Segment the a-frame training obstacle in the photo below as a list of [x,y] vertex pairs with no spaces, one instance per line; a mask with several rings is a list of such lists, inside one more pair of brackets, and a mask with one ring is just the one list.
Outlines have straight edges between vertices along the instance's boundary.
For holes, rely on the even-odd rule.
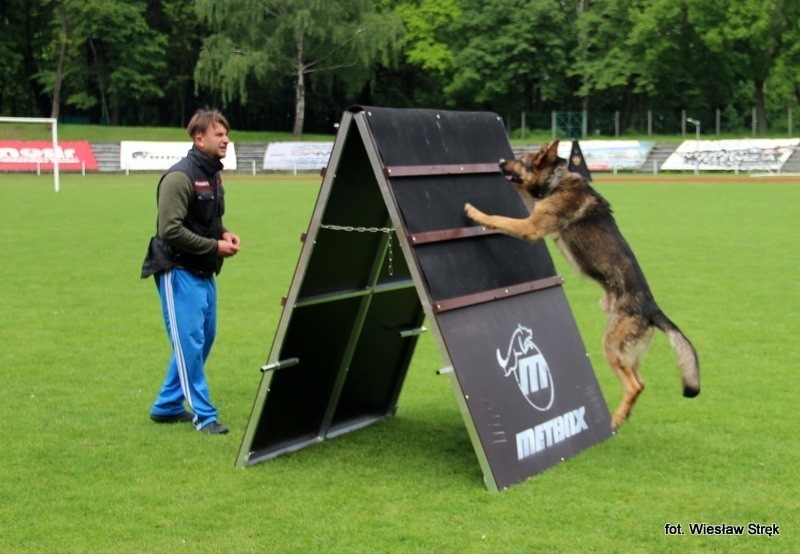
[[609,413],[545,244],[532,244],[475,226],[464,215],[463,206],[468,201],[488,212],[520,217],[527,213],[520,196],[498,171],[498,159],[514,157],[501,119],[494,113],[354,107],[343,116],[293,278],[237,460],[238,466],[247,466],[365,426],[393,414],[424,319],[437,340],[488,489],[501,491],[611,436]]

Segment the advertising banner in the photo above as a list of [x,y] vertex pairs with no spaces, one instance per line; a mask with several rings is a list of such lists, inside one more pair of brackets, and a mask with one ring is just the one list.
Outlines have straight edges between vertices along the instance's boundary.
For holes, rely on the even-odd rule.
[[48,171],[53,170],[53,162],[57,158],[60,171],[79,171],[83,170],[96,171],[98,167],[96,159],[88,141],[72,142],[59,142],[55,153],[51,141],[0,141],[0,171],[17,171],[34,172],[38,170]]
[[[643,165],[655,143],[635,140],[579,140],[581,151],[586,162],[586,167],[591,171],[631,170],[638,169]],[[569,159],[571,148],[571,141],[560,141],[558,155],[563,158]]]
[[[120,141],[120,169],[125,170],[166,170],[186,156],[192,145],[192,141],[179,142],[134,141]],[[226,157],[221,160],[225,170],[237,170],[237,161],[234,142],[228,144]]]
[[686,140],[667,159],[661,167],[662,170],[732,171],[736,170],[749,171],[755,170],[768,171],[777,171],[782,167],[800,143],[800,139],[743,139],[739,140]]
[[264,155],[263,169],[275,171],[318,171],[327,166],[334,142],[275,142],[268,145]]

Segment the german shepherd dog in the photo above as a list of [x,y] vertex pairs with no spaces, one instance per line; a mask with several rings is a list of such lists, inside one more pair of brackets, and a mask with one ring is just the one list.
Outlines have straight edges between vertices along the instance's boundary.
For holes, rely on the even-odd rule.
[[610,204],[579,175],[568,171],[566,160],[557,156],[558,140],[536,152],[526,154],[517,160],[499,160],[500,171],[518,190],[531,214],[522,219],[485,214],[470,204],[465,205],[466,215],[476,223],[511,236],[534,242],[550,235],[568,261],[582,274],[598,282],[606,293],[599,304],[609,315],[603,342],[605,356],[622,383],[623,397],[612,418],[612,425],[615,430],[628,418],[635,402],[645,386],[639,372],[640,362],[648,347],[655,327],[665,332],[676,355],[683,383],[683,396],[693,397],[699,394],[699,365],[697,353],[690,341],[657,305],[642,271],[630,247],[621,234],[612,215]]

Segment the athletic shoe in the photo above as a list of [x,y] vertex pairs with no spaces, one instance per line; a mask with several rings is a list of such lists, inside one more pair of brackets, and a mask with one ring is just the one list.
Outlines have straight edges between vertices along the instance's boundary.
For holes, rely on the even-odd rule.
[[150,419],[157,423],[164,423],[169,424],[183,422],[191,422],[194,418],[194,414],[186,411],[175,415],[162,415],[150,414]]
[[216,421],[214,421],[200,428],[200,431],[211,434],[225,434],[229,432],[228,427]]

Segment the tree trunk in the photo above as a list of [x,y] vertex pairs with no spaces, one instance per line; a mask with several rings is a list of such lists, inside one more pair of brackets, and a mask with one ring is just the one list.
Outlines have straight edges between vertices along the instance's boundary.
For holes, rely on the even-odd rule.
[[768,131],[768,123],[766,118],[765,101],[765,91],[764,93],[765,84],[763,80],[757,80],[755,84],[756,100],[756,107],[757,129],[758,134],[766,134]]
[[64,61],[66,56],[68,31],[66,12],[63,2],[58,2],[57,6],[57,10],[61,23],[61,32],[59,50],[53,87],[52,95],[51,113],[50,117],[56,119],[59,117],[60,107],[60,98],[62,86]]
[[89,38],[88,42],[93,56],[94,67],[101,103],[101,124],[107,124],[110,122],[110,118],[103,81],[102,69],[100,66],[98,55],[92,38]]
[[[587,134],[589,134],[589,129],[592,127],[591,120],[592,119],[590,110],[591,106],[591,102],[590,95],[588,94],[583,98],[582,105],[582,110],[586,115],[586,121],[585,126]],[[589,136],[582,136],[585,140]]]
[[297,139],[302,137],[304,122],[305,100],[305,86],[304,82],[305,68],[303,62],[303,44],[301,40],[297,43],[296,75],[295,94],[295,116],[292,136]]

